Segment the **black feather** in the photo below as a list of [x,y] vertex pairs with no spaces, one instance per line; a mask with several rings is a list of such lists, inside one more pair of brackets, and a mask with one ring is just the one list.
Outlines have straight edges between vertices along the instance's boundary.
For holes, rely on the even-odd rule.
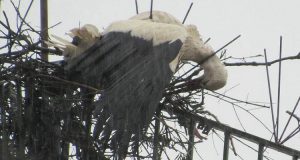
[[[105,126],[110,126],[109,130],[115,131],[112,137],[112,145],[121,157],[125,155],[130,141],[133,134],[140,134],[142,130],[147,128],[161,99],[165,88],[169,83],[173,74],[168,64],[177,56],[182,45],[182,41],[178,40],[171,43],[167,42],[154,46],[152,41],[136,37],[132,37],[130,33],[112,32],[107,34],[93,46],[80,56],[71,61],[65,68],[70,74],[71,79],[79,81],[89,85],[103,89],[103,93],[99,101],[96,105],[95,115],[99,116],[96,125],[96,129],[97,133],[93,134],[95,138],[99,137],[100,133],[105,130]],[[110,117],[109,125],[103,123]],[[109,113],[103,113],[104,108]]]

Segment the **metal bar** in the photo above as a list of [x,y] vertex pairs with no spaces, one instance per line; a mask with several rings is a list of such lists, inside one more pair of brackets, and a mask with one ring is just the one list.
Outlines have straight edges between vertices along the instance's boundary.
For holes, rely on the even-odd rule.
[[263,160],[263,156],[264,148],[265,145],[261,143],[259,144],[258,155],[258,160]]
[[156,111],[155,118],[155,127],[154,125],[155,130],[153,144],[154,144],[153,155],[153,160],[158,160],[159,158],[159,142],[160,126],[160,120],[159,120],[161,113],[161,109],[159,106]]
[[273,134],[275,138],[275,141],[277,141],[276,128],[274,116],[274,112],[273,105],[272,95],[270,82],[269,71],[267,63],[268,65],[268,63],[266,51],[266,49],[264,49],[264,53],[266,66],[267,79],[268,85],[269,96],[271,111],[272,120],[273,130]]
[[193,160],[193,154],[195,142],[194,141],[194,137],[195,121],[192,119],[190,119],[190,125],[188,129],[189,137],[188,149],[187,158],[185,159],[189,160]]
[[292,156],[296,156],[300,157],[300,151],[287,147],[259,137],[245,132],[239,130],[220,123],[209,119],[207,119],[198,115],[196,115],[185,112],[185,114],[187,114],[196,121],[200,121],[218,130],[225,132],[227,131],[231,133],[230,134],[244,139],[258,144],[262,142],[265,146],[266,147],[270,148],[282,153]]
[[299,156],[293,156],[293,159],[291,160],[298,160]]
[[279,139],[279,141],[280,143],[282,139],[287,128],[294,113],[297,108],[298,105],[300,100],[300,96],[297,101],[295,106],[294,107],[292,113],[291,113],[289,118],[287,122],[281,135]]
[[[279,132],[279,120],[280,106],[280,102],[281,86],[281,67],[282,69],[281,65],[282,51],[282,36],[280,36],[280,44],[279,59],[279,65],[278,80],[278,87],[277,102],[277,109],[276,124],[277,127],[275,128],[277,129],[276,132],[277,135],[275,136],[278,138]],[[278,143],[278,139],[277,140]]]
[[279,143],[282,144],[284,143],[294,136],[300,132],[300,125],[298,126],[284,139]]
[[18,133],[19,131],[17,138],[17,142],[18,144],[16,157],[21,160],[22,159],[26,159],[25,156],[25,131],[24,123],[23,119],[24,117],[22,113],[23,113],[22,96],[22,91],[21,82],[20,80],[16,80],[15,83],[16,83],[16,87],[17,95],[16,93],[17,105],[17,115],[16,120],[17,118],[17,123]]
[[185,16],[183,22],[182,20],[182,24],[184,24],[187,18],[187,16],[188,16],[191,9],[193,5],[193,1],[190,5],[188,10]]
[[7,128],[7,124],[5,106],[6,106],[4,97],[5,93],[4,88],[5,86],[2,84],[0,84],[0,112],[1,130],[0,134],[1,138],[1,142],[0,140],[1,145],[0,147],[1,151],[0,152],[2,151],[2,156],[1,154],[0,159],[9,159],[9,150],[8,146],[9,142],[9,134]]
[[228,130],[225,130],[224,136],[225,134],[224,139],[224,143],[223,156],[223,160],[228,160],[229,156],[229,147],[230,133]]
[[[40,21],[41,25],[41,36],[40,34],[42,42],[41,44],[43,48],[48,48],[47,43],[46,45],[45,41],[48,41],[48,0],[40,0],[40,11],[41,17]],[[45,61],[48,61],[48,53],[44,50],[42,50],[41,53],[41,59]]]
[[135,0],[136,12],[136,14],[139,14],[138,8],[138,4],[137,0]]
[[150,17],[148,18],[152,19],[153,18],[152,14],[153,10],[153,0],[151,0],[150,13]]

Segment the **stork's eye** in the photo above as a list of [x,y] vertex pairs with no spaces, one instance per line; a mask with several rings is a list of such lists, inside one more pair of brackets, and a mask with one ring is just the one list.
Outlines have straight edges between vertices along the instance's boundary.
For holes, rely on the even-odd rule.
[[73,45],[78,46],[80,44],[81,40],[82,39],[78,36],[75,36],[72,41],[72,44],[75,44]]

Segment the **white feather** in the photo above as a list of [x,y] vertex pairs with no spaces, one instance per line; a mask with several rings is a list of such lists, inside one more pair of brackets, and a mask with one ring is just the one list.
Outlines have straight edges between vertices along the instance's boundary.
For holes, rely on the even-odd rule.
[[130,32],[132,36],[142,38],[146,40],[153,41],[153,45],[158,45],[162,43],[169,42],[179,39],[183,42],[184,42],[186,37],[187,37],[187,33],[184,27],[178,26],[179,25],[160,23],[155,23],[147,21],[139,20],[123,20],[125,21],[120,21],[112,23],[112,24],[105,29],[104,34],[111,32],[126,32],[124,33]]
[[74,46],[72,43],[67,40],[64,39],[60,37],[55,35],[50,35],[64,45],[73,45]]

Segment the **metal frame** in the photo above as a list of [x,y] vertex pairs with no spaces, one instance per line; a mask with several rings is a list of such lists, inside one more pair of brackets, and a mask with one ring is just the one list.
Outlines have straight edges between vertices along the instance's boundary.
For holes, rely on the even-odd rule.
[[229,152],[229,141],[231,136],[235,136],[252,142],[258,144],[258,160],[263,160],[263,156],[264,148],[270,148],[290,156],[292,160],[298,160],[300,156],[300,151],[293,149],[277,143],[264,139],[259,137],[239,130],[220,123],[203,117],[201,116],[191,114],[192,118],[197,121],[210,127],[218,130],[224,132],[224,143],[223,160],[228,160]]

